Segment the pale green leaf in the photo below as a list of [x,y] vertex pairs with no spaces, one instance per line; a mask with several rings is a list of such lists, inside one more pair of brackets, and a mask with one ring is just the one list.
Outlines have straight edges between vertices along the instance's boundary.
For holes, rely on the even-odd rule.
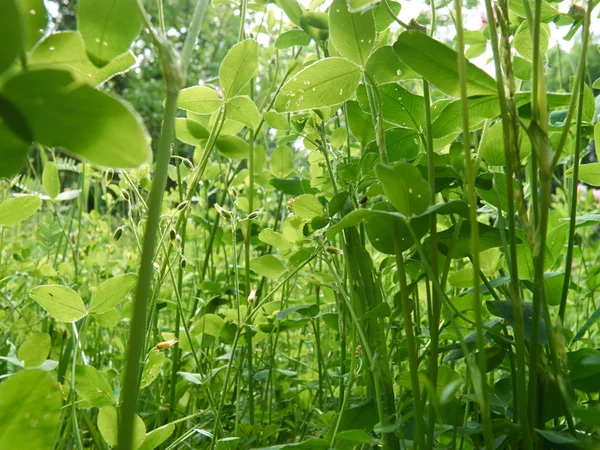
[[168,439],[173,433],[175,429],[175,424],[170,423],[158,428],[146,434],[145,438],[138,450],[153,450]]
[[270,127],[279,130],[289,130],[290,128],[289,122],[284,114],[277,113],[276,111],[266,111],[263,116],[264,119]]
[[239,94],[244,86],[252,79],[258,68],[258,43],[253,39],[248,39],[238,43],[231,48],[223,60],[219,69],[220,84],[223,91],[224,98],[227,100]]
[[51,147],[62,147],[79,156],[101,166],[120,168],[134,168],[150,160],[151,154],[148,135],[140,118],[129,105],[86,84],[79,84],[69,72],[52,70],[41,70],[24,72],[8,80],[3,87],[2,94],[18,108],[26,119],[36,142]]
[[35,288],[30,292],[30,297],[36,301],[52,316],[57,320],[63,322],[75,322],[80,319],[87,313],[83,301],[77,292],[65,286],[55,285],[43,285]]
[[112,393],[112,388],[107,378],[106,374],[89,365],[77,365],[75,373],[75,388],[79,396],[86,401],[88,407],[95,407],[102,408],[111,405],[115,405],[116,401]]
[[295,215],[307,220],[311,220],[317,217],[321,217],[325,216],[325,212],[323,206],[315,196],[311,194],[303,194],[293,200],[291,207]]
[[42,201],[38,196],[30,195],[12,198],[0,203],[0,227],[5,227],[12,226],[25,220],[33,215],[41,207]]
[[369,57],[374,46],[376,37],[375,24],[372,11],[367,11],[359,13],[349,13],[346,0],[334,0],[329,9],[329,20],[330,40],[338,51],[340,55],[361,66],[365,65]]
[[225,322],[223,318],[218,315],[214,314],[204,314],[195,323],[192,330],[193,335],[201,334],[206,334],[215,337],[219,337],[224,326],[225,326]]
[[[106,443],[113,447],[117,445],[118,439],[118,418],[117,409],[113,406],[106,406],[101,408],[98,417],[97,425],[100,432]],[[146,436],[146,431],[144,421],[136,414],[134,415],[133,430],[132,449],[137,450],[142,444]]]
[[296,46],[306,46],[310,44],[311,38],[303,30],[299,29],[293,29],[295,30],[290,30],[283,33],[278,36],[275,42],[275,48],[282,50],[285,49]]
[[164,364],[166,358],[164,352],[155,349],[150,352],[148,356],[143,369],[141,382],[140,385],[140,390],[150,385],[158,376]]
[[352,97],[356,91],[361,75],[359,66],[343,58],[332,57],[317,61],[299,72],[284,84],[275,101],[275,109],[280,112],[287,111],[295,111],[318,108],[340,104]]
[[256,129],[260,121],[260,115],[258,109],[253,101],[248,96],[236,96],[227,101],[226,108],[226,118],[242,123],[252,129]]
[[19,348],[17,354],[18,358],[23,361],[25,367],[35,367],[41,365],[46,360],[51,348],[51,339],[49,334],[40,332],[30,335],[24,343]]
[[77,80],[94,86],[98,86],[116,75],[126,72],[137,63],[132,53],[128,51],[117,56],[108,63],[99,68],[91,62],[85,50],[83,39],[79,33],[74,31],[66,31],[51,34],[35,47],[28,58],[28,66],[30,70],[54,69],[70,71]]
[[262,276],[269,278],[276,278],[280,276],[286,269],[285,265],[279,259],[272,255],[264,255],[259,257],[251,259],[250,262],[250,266],[251,270]]
[[[579,181],[595,186],[600,186],[600,163],[587,163],[589,164],[584,164],[579,167]],[[569,177],[573,177],[573,169],[571,168],[565,172],[565,176]],[[598,124],[596,124],[596,129],[598,128]]]
[[284,178],[291,173],[294,169],[294,157],[293,152],[291,148],[287,146],[278,146],[273,152],[270,159],[270,169],[273,174],[278,178]]
[[102,314],[106,312],[121,303],[132,288],[136,285],[138,277],[135,274],[131,273],[108,279],[99,285],[92,298],[89,307],[89,314]]
[[248,158],[249,152],[249,144],[238,136],[233,135],[231,136],[224,136],[217,139],[216,143],[216,147],[219,153],[228,158],[235,159],[243,159]]
[[60,193],[60,181],[57,167],[55,163],[50,161],[44,166],[42,177],[42,181],[44,189],[48,195],[51,199],[55,199]]
[[62,403],[61,394],[55,379],[52,373],[40,370],[24,370],[11,376],[0,384],[0,444],[0,448],[14,450],[49,450],[54,448],[55,438],[59,424],[59,419]]
[[[460,78],[458,73],[457,52],[440,42],[419,31],[412,30],[403,32],[393,46],[400,59],[410,68],[421,75],[443,92],[454,97],[460,97]],[[467,91],[469,96],[482,95],[497,95],[497,89],[495,80],[483,70],[467,61]]]
[[92,59],[100,66],[127,51],[141,29],[142,17],[135,0],[79,0],[77,6],[77,20],[78,28],[85,42],[86,49]]
[[378,163],[375,167],[375,172],[377,177],[383,185],[384,190],[389,200],[396,209],[402,214],[407,217],[415,216],[424,212],[430,204],[431,189],[428,182],[425,180],[418,169],[410,164],[406,163],[399,163],[393,166],[389,166]]
[[198,114],[205,115],[211,114],[219,109],[223,103],[223,100],[214,89],[204,86],[194,86],[181,91],[178,100],[178,106],[184,110],[193,112]]
[[284,235],[280,233],[267,228],[261,231],[258,236],[259,240],[278,249],[283,251],[291,249],[292,245],[288,239]]

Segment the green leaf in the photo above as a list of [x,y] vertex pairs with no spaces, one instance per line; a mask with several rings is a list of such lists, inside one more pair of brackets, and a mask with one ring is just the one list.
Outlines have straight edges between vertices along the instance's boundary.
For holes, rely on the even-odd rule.
[[[503,243],[500,229],[478,222],[477,222],[479,237],[480,252],[493,248],[502,247]],[[453,246],[451,257],[454,259],[459,259],[467,257],[471,254],[471,224],[466,220],[462,225],[456,241]],[[438,233],[439,250],[447,256],[455,231],[455,227],[454,225]],[[519,237],[515,237],[516,244],[520,244],[522,241]]]
[[[513,328],[515,327],[515,317],[513,313],[512,301],[508,300],[495,300],[486,302],[489,311],[494,315],[506,319]],[[530,302],[525,302],[521,302],[523,314],[524,330],[525,338],[530,341],[532,336],[532,324],[533,304]],[[548,343],[548,336],[545,322],[542,317],[540,321],[538,343],[540,345],[544,345]]]
[[259,240],[278,249],[283,251],[291,249],[292,245],[286,237],[282,234],[271,229],[263,229],[258,236]]
[[[393,83],[380,86],[379,90],[381,98],[383,115],[385,120],[401,127],[411,128],[418,131],[420,131],[425,121],[424,101],[422,96],[415,95],[397,84]],[[366,111],[370,111],[368,99],[365,86],[361,85],[358,89],[357,96],[362,106]]]
[[220,84],[222,89],[225,101],[239,94],[244,86],[252,79],[258,68],[258,43],[253,39],[247,39],[236,44],[229,50],[222,62],[219,71]]
[[105,373],[98,371],[95,367],[88,365],[77,365],[75,373],[75,388],[79,396],[87,402],[86,407],[93,407],[102,408],[106,406],[115,405],[116,401],[113,395],[113,391]]
[[279,112],[319,108],[336,105],[344,102],[353,96],[360,80],[361,72],[359,66],[343,58],[332,57],[317,61],[299,72],[284,84],[275,101],[275,109]]
[[291,208],[295,215],[302,218],[302,219],[311,220],[315,218],[325,216],[325,212],[322,205],[319,201],[314,195],[310,194],[304,194],[295,198],[291,204]]
[[351,132],[364,148],[369,142],[375,141],[375,130],[373,122],[371,119],[371,115],[364,112],[356,101],[349,101],[346,103],[348,118],[348,124]]
[[5,118],[9,117],[20,122],[22,128],[30,135],[28,125],[19,112],[11,106],[7,107],[8,103],[4,101],[0,95],[0,122],[4,122],[0,126],[0,160],[3,162],[0,165],[0,178],[5,177],[10,178],[17,174],[22,168],[27,160],[30,144],[30,137],[25,139],[20,138],[9,126]]
[[142,389],[150,385],[158,376],[164,364],[166,358],[164,352],[155,349],[150,352],[144,365],[140,387]]
[[300,26],[305,32],[309,36],[316,41],[326,41],[329,36],[329,29],[328,16],[326,13],[318,11],[304,11],[300,18]]
[[[399,15],[401,8],[401,4],[395,1],[387,0],[387,4],[394,14],[393,17],[389,12],[388,8],[381,1],[373,8],[373,12],[376,25],[376,31],[380,33],[386,30],[390,24],[394,22],[394,16],[396,17]],[[349,6],[351,11],[354,13],[361,3],[365,3],[369,5],[371,2],[368,0],[349,0]]]
[[[479,146],[479,150],[488,164],[495,166],[504,166],[505,162],[505,157],[502,120],[499,120],[486,131],[483,135]],[[522,160],[531,154],[531,143],[524,133],[519,133],[519,153]]]
[[49,450],[54,447],[55,438],[59,423],[59,417],[62,406],[61,394],[54,377],[50,372],[39,370],[24,370],[11,376],[0,384],[0,444],[0,448],[15,450]]
[[[524,58],[529,61],[532,61],[533,55],[533,45],[531,37],[531,32],[528,26],[527,21],[523,21],[516,31],[513,40],[513,45],[516,51]],[[549,39],[549,34],[546,26],[541,26],[540,29],[539,43],[540,47],[540,54],[544,55],[548,49]]]
[[277,113],[276,111],[268,111],[263,114],[264,119],[270,127],[279,130],[289,130],[290,128],[289,122],[284,114]]
[[[100,432],[106,443],[113,447],[117,446],[118,436],[118,420],[117,409],[113,406],[107,406],[100,409],[97,424]],[[144,421],[136,414],[134,415],[133,430],[132,449],[137,450],[142,444],[146,436],[146,431]]]
[[269,166],[271,171],[275,177],[280,178],[284,178],[294,170],[294,156],[293,152],[291,148],[287,146],[278,146],[273,152],[271,156]]
[[0,53],[0,74],[9,68],[13,63],[21,51],[23,43],[21,38],[22,34],[20,15],[16,0],[3,0],[0,4],[0,42],[2,46]]
[[40,332],[30,335],[24,343],[18,348],[17,357],[24,362],[25,368],[40,366],[46,360],[51,348],[51,339],[49,334]]
[[51,147],[62,147],[81,157],[101,166],[120,168],[134,168],[148,161],[151,156],[149,137],[139,116],[126,104],[88,85],[78,83],[69,72],[50,70],[24,72],[8,80],[3,87],[2,94],[20,110],[28,122],[36,142]]
[[306,317],[315,317],[319,312],[319,306],[316,304],[311,304],[309,305],[299,305],[287,308],[278,312],[276,315],[277,319],[281,321],[285,320],[289,314],[296,312]]
[[283,33],[278,36],[275,42],[275,48],[281,50],[296,46],[306,46],[310,44],[311,38],[303,30],[299,29],[293,29],[295,30],[290,30]]
[[359,65],[364,66],[368,59],[374,46],[376,37],[375,22],[371,10],[360,13],[349,13],[346,0],[334,0],[329,9],[329,20],[330,40],[338,51],[340,55]]
[[181,90],[178,100],[178,107],[188,111],[203,115],[211,114],[219,109],[223,103],[223,100],[215,90],[211,88],[203,86],[194,86],[192,87]]
[[224,136],[217,139],[216,143],[216,147],[219,153],[228,158],[235,159],[243,159],[248,158],[249,152],[249,144],[240,137],[235,135],[230,136]]
[[[580,166],[579,171],[579,181],[581,181],[594,186],[600,186],[600,163],[588,163]],[[573,167],[565,171],[565,176],[572,177],[573,173]],[[598,125],[595,126],[598,128]]]
[[225,322],[223,318],[215,314],[203,314],[199,319],[194,325],[192,330],[192,334],[195,335],[202,333],[215,337],[219,337],[225,325]]
[[248,96],[236,96],[227,101],[226,106],[226,118],[242,123],[252,129],[256,129],[260,121],[260,115],[258,109],[253,101]]
[[[441,139],[454,133],[458,133],[462,131],[462,101],[458,100],[449,103],[443,108],[436,119],[432,122],[432,133],[435,139]],[[468,103],[469,126],[472,131],[481,128],[486,119],[496,118],[500,113],[500,105],[497,96],[482,96],[475,98],[469,98]],[[501,141],[499,144],[504,145]]]
[[105,0],[101,2],[94,0],[79,0],[77,6],[77,20],[78,28],[84,40],[86,49],[91,58],[98,66],[102,66],[128,50],[132,41],[136,38],[140,31],[142,19],[135,0]]
[[262,276],[269,278],[276,278],[280,276],[286,269],[285,265],[277,258],[272,255],[264,255],[259,257],[251,259],[250,262],[250,266],[251,270]]
[[[351,12],[355,13],[359,12],[364,11],[370,8],[374,5],[378,3],[378,0],[348,0],[348,6]],[[399,12],[399,7],[396,11]],[[391,3],[396,3],[394,2],[388,2]],[[393,8],[394,10],[397,8]]]
[[401,61],[396,53],[391,46],[381,46],[371,54],[366,64],[366,72],[376,84],[382,84],[395,82],[417,74],[412,71]]
[[21,20],[21,24],[23,32],[23,42],[24,50],[27,52],[42,38],[48,25],[48,14],[43,0],[20,0],[16,3],[20,10]]
[[572,342],[573,343],[583,338],[584,335],[597,320],[600,319],[600,305],[586,321],[585,324],[581,327],[575,336],[573,337]]
[[[421,75],[443,92],[454,97],[460,97],[460,78],[458,73],[457,54],[453,49],[419,31],[412,30],[403,32],[393,46],[400,59],[410,68]],[[483,70],[467,61],[467,91],[469,96],[484,95],[497,95],[497,89],[495,80]]]
[[137,450],[153,450],[167,440],[173,433],[175,429],[175,424],[170,423],[158,428],[146,434],[145,438],[142,444]]
[[413,129],[399,127],[386,130],[385,137],[386,148],[389,160],[389,162],[404,161],[412,161],[417,157],[421,148],[421,140],[419,134],[419,132]]
[[30,297],[36,301],[53,317],[57,320],[63,322],[75,322],[80,319],[87,313],[83,301],[77,292],[65,286],[55,285],[43,285],[35,288],[30,292]]
[[23,196],[12,198],[0,203],[0,227],[7,227],[12,226],[21,222],[32,216],[41,207],[42,201],[38,196],[30,195],[26,196]]
[[573,446],[577,447],[581,442],[567,432],[563,432],[552,430],[546,430],[536,429],[535,431],[541,435],[544,439],[554,444],[559,444],[563,449],[563,446],[570,446],[566,448],[570,448]]
[[92,297],[89,307],[89,314],[103,314],[119,304],[124,300],[131,289],[136,285],[138,277],[135,274],[131,273],[108,279],[101,284],[100,284]]
[[277,4],[282,8],[291,22],[300,27],[300,19],[303,13],[303,9],[301,5],[295,0],[277,0]]
[[44,189],[48,195],[51,199],[55,199],[60,193],[60,181],[57,167],[54,162],[48,162],[44,167],[42,177],[42,181]]
[[128,51],[116,57],[100,69],[91,62],[85,50],[83,39],[79,33],[74,31],[66,31],[51,34],[36,46],[28,57],[28,66],[30,70],[54,69],[70,71],[77,80],[94,86],[98,86],[114,76],[124,73],[135,65],[136,61],[132,53]]
[[367,432],[363,430],[348,430],[340,432],[336,435],[336,439],[351,442],[357,444],[372,444],[373,440]]
[[415,167],[407,163],[399,163],[393,166],[388,166],[381,164],[375,165],[375,174],[382,184],[385,192],[389,200],[396,209],[402,214],[407,217],[418,215],[422,213],[426,210],[430,203],[431,191],[429,184],[422,176],[420,171]]

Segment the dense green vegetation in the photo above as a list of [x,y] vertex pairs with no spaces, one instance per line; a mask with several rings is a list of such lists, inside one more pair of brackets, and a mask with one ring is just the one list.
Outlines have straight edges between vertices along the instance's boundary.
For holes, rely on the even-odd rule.
[[[593,32],[598,1],[493,0],[423,4],[422,14],[407,23],[399,18],[402,4],[392,0],[275,1],[167,0],[1,0],[0,13],[0,450],[75,449],[165,450],[180,449],[566,449],[600,447],[599,238],[600,168],[594,142],[600,139],[600,57]],[[480,29],[465,29],[466,18],[482,13]]]

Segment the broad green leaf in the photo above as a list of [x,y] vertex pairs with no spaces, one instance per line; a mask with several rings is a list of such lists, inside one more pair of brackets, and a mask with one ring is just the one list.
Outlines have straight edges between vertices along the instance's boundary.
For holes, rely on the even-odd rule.
[[25,220],[33,215],[41,207],[42,201],[38,196],[30,195],[27,196],[23,196],[12,198],[0,203],[0,227],[5,227],[12,226]]
[[286,268],[282,261],[276,257],[272,255],[262,255],[264,256],[257,257],[250,260],[250,266],[251,270],[262,276],[269,278],[276,278],[280,276],[284,271],[285,273]]
[[256,129],[260,121],[260,115],[258,109],[253,101],[248,96],[236,96],[227,101],[226,106],[226,118],[238,122],[242,123],[252,129]]
[[[381,1],[373,9],[373,13],[376,26],[376,31],[380,33],[387,29],[390,24],[394,22],[394,17],[389,12],[388,8]],[[401,4],[395,1],[387,0],[387,4],[394,14],[397,17],[401,9]],[[349,7],[352,12],[356,12],[358,4],[355,4],[355,0],[349,0]],[[356,3],[362,3],[366,0],[356,0]],[[368,0],[366,3],[369,4]]]
[[334,148],[340,148],[347,143],[348,134],[345,128],[337,128],[331,135],[330,140],[331,146]]
[[175,429],[175,425],[170,423],[155,429],[150,432],[146,434],[145,438],[142,444],[137,450],[153,450],[167,440],[173,433]]
[[396,53],[391,46],[381,46],[371,54],[366,63],[366,72],[376,84],[390,83],[416,76],[416,74],[411,70],[401,61]]
[[21,15],[21,24],[23,32],[23,42],[24,50],[27,52],[42,38],[48,25],[48,14],[43,0],[17,0],[17,6],[19,7]]
[[419,134],[419,132],[413,129],[399,127],[386,130],[385,135],[386,148],[389,162],[404,161],[412,161],[417,157],[421,148],[421,140]]
[[175,122],[175,130],[178,141],[179,140],[190,145],[199,145],[201,141],[206,140],[209,136],[209,130],[202,124],[196,120],[183,118],[177,118]]
[[279,130],[289,130],[290,128],[289,122],[284,114],[277,113],[276,111],[268,111],[263,114],[264,119],[270,127]]
[[120,168],[134,168],[148,161],[151,156],[149,137],[140,118],[129,105],[86,84],[79,84],[69,72],[50,70],[24,72],[8,80],[3,87],[2,94],[20,110],[29,124],[33,136],[36,142],[51,147],[62,147],[79,156],[101,166]]
[[[552,5],[545,1],[542,0],[540,13],[542,22],[548,22],[553,20],[560,15],[559,11],[555,9]],[[509,1],[509,9],[513,12],[518,16],[525,19],[527,15],[525,8],[522,1],[514,0]]]
[[366,431],[362,430],[347,430],[341,432],[336,435],[336,439],[340,439],[340,440],[354,443],[355,445],[362,444],[373,444],[373,439]]
[[219,71],[220,84],[222,89],[225,101],[239,94],[244,86],[252,79],[258,68],[258,43],[253,39],[247,39],[236,44],[229,50],[222,62]]
[[359,66],[343,58],[332,57],[317,61],[299,72],[284,84],[275,101],[275,109],[280,112],[319,108],[336,105],[344,102],[353,96],[360,80],[361,72]]
[[[463,127],[462,118],[462,101],[458,100],[449,103],[444,107],[438,116],[433,122],[432,127],[432,132],[435,139],[440,139],[455,133],[461,132]],[[483,96],[475,98],[468,98],[468,104],[469,124],[470,130],[476,130],[482,127],[485,120],[497,117],[500,113],[500,105],[497,96]]]
[[80,319],[87,313],[83,301],[77,292],[65,286],[55,285],[43,285],[35,288],[30,292],[30,297],[36,301],[53,317],[57,320],[63,322],[75,322]]
[[[477,222],[479,237],[479,248],[480,252],[493,248],[502,247],[503,243],[500,229],[478,222]],[[459,259],[467,257],[472,254],[471,245],[471,224],[466,220],[462,225],[456,241],[454,243],[451,258],[455,259]],[[456,225],[449,228],[438,233],[439,250],[447,256],[449,248],[453,241]],[[522,242],[520,238],[516,236],[515,240],[518,245]]]
[[[385,120],[401,127],[410,128],[417,130],[421,130],[425,121],[425,113],[423,97],[412,93],[395,83],[391,83],[379,87],[382,105],[382,111]],[[370,111],[369,103],[365,85],[360,85],[357,92],[357,97],[362,106],[366,111]]]
[[291,22],[300,27],[300,19],[304,10],[297,0],[277,0],[277,4],[282,8]]
[[62,406],[61,393],[51,372],[39,370],[24,370],[11,376],[0,384],[0,444],[0,448],[15,450],[49,450],[54,447],[55,438],[59,423],[59,417]]
[[259,240],[278,249],[283,251],[291,249],[292,245],[288,239],[284,235],[280,233],[267,228],[261,231],[258,236]]
[[[28,156],[30,144],[30,140],[26,140],[20,137],[11,130],[5,120],[5,117],[12,117],[13,119],[22,118],[19,113],[13,114],[16,110],[12,107],[7,111],[2,111],[2,100],[0,96],[0,122],[5,122],[0,125],[0,161],[3,161],[0,165],[0,178],[4,177],[9,178],[17,174],[25,164]],[[23,120],[22,122],[23,128],[28,130],[28,124]]]
[[[579,171],[579,181],[581,181],[594,186],[600,186],[600,163],[588,163],[580,166]],[[573,169],[571,168],[565,172],[565,176],[572,177],[573,173]],[[599,127],[596,125],[596,129]]]
[[351,132],[363,147],[375,140],[375,128],[370,114],[364,112],[356,101],[349,101],[346,103],[348,118],[348,124]]
[[115,405],[116,401],[114,397],[112,388],[107,378],[106,374],[89,365],[77,365],[75,373],[75,388],[79,396],[87,402],[86,407],[93,407],[102,408],[106,406]]
[[315,196],[311,194],[305,194],[295,198],[291,204],[291,208],[295,215],[302,218],[302,219],[311,220],[315,218],[325,216],[325,212],[323,206]]
[[17,354],[18,358],[23,361],[26,368],[40,366],[46,360],[51,348],[51,339],[49,334],[40,332],[30,335],[24,343],[19,348]]
[[50,161],[44,167],[42,176],[42,180],[44,189],[48,195],[51,199],[55,199],[60,193],[60,182],[59,175],[57,167],[55,163]]
[[144,365],[140,387],[142,389],[150,385],[158,376],[165,362],[165,353],[156,349],[151,351],[148,355],[147,360]]
[[130,273],[108,279],[99,285],[92,298],[89,305],[89,314],[103,314],[119,304],[124,300],[131,289],[136,285],[138,277],[134,274]]
[[221,316],[214,314],[203,314],[197,321],[194,325],[192,329],[192,335],[202,334],[206,334],[215,337],[219,337],[225,325],[225,320]]
[[136,0],[105,0],[100,2],[96,0],[79,0],[77,6],[77,20],[78,28],[85,42],[86,49],[92,59],[98,66],[102,66],[128,50],[132,42],[140,32],[142,20],[141,14],[137,7]]
[[271,156],[269,166],[271,171],[275,177],[280,178],[284,178],[291,173],[294,169],[294,157],[293,152],[291,148],[287,146],[278,146],[273,152]]
[[[509,324],[513,327],[515,326],[515,317],[513,313],[512,302],[509,300],[494,300],[486,302],[488,309],[492,314],[507,320]],[[532,303],[523,301],[521,304],[523,313],[524,331],[525,337],[527,340],[531,340],[532,334],[532,323],[533,305]],[[538,344],[544,345],[548,342],[548,338],[546,326],[544,319],[541,317],[540,322]]]
[[249,144],[238,136],[233,135],[231,136],[224,136],[217,139],[216,143],[216,147],[219,153],[228,158],[235,159],[243,159],[248,158],[249,152]]
[[406,163],[399,163],[393,166],[388,166],[381,164],[375,165],[375,172],[377,177],[381,182],[390,203],[402,214],[407,217],[418,215],[424,212],[428,207],[430,202],[431,190],[429,184],[423,177],[418,169],[410,164]]
[[22,37],[22,31],[19,8],[17,4],[17,0],[3,0],[0,4],[0,42],[2,46],[0,53],[0,74],[9,68],[15,60],[23,47]]
[[197,114],[206,115],[211,114],[219,109],[223,103],[223,100],[214,89],[204,86],[194,86],[192,87],[181,90],[178,100],[178,106],[184,110],[193,112]]
[[[487,132],[483,134],[479,147],[479,151],[488,164],[495,166],[503,166],[505,163],[505,157],[502,120],[500,120],[487,130]],[[520,149],[519,153],[522,160],[531,154],[531,143],[524,132],[520,132],[519,137]]]
[[[443,92],[454,97],[460,97],[460,81],[457,62],[458,61],[457,52],[438,41],[419,31],[412,30],[403,32],[393,46],[400,59],[410,68],[421,75]],[[497,89],[495,80],[483,70],[467,61],[467,91],[469,96],[484,95],[497,95]]]
[[[374,5],[378,4],[378,0],[348,0],[348,6],[351,12],[356,13],[370,9]],[[399,7],[396,11],[399,12]],[[394,2],[388,2],[391,3],[396,3]],[[394,10],[397,8],[393,8]]]
[[[516,31],[513,40],[513,45],[516,51],[524,58],[529,61],[532,61],[533,55],[533,45],[531,37],[531,32],[528,26],[527,21],[523,21]],[[541,26],[539,40],[540,49],[539,50],[541,55],[545,54],[548,48],[549,40],[549,34],[546,26]]]
[[[97,425],[100,432],[106,443],[113,447],[117,446],[118,436],[118,420],[117,409],[113,406],[106,406],[101,408],[98,417]],[[135,413],[133,425],[133,430],[132,449],[137,450],[142,444],[146,436],[146,431],[144,421]]]
[[328,16],[326,13],[318,11],[305,11],[300,18],[300,26],[305,32],[309,36],[316,41],[326,41],[329,36],[329,23]]
[[375,24],[372,11],[368,11],[361,13],[349,13],[346,0],[334,0],[329,9],[329,20],[330,40],[338,51],[340,55],[359,65],[364,66],[368,59],[374,46],[376,37]]
[[275,42],[275,48],[282,50],[285,49],[296,46],[306,46],[310,44],[311,38],[303,30],[299,29],[293,29],[295,30],[290,30],[283,33],[278,36]]
[[136,61],[134,55],[129,51],[117,56],[105,65],[99,68],[93,64],[85,50],[83,39],[79,33],[74,31],[66,31],[51,34],[35,47],[28,58],[28,66],[30,70],[54,69],[61,70],[66,70],[72,73],[77,80],[94,86],[98,86],[114,76],[124,73],[135,65]]

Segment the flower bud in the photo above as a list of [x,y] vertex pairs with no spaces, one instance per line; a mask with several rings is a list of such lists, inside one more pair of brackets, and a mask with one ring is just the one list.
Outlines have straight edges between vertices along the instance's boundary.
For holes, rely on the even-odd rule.
[[187,261],[185,257],[183,256],[181,256],[180,263],[180,268],[184,271],[187,266]]
[[114,175],[114,170],[112,169],[108,169],[105,173],[105,182],[107,185],[111,183],[113,179]]
[[115,231],[113,237],[113,241],[117,242],[121,237],[123,233],[123,229],[122,227],[118,227]]
[[176,239],[177,234],[173,228],[170,228],[169,233],[169,235],[171,243],[174,243]]
[[158,343],[154,348],[154,349],[161,350],[168,348],[174,345],[178,342],[178,339],[176,338]]
[[121,194],[126,201],[129,201],[130,197],[128,192],[126,190],[122,190],[121,193]]
[[248,303],[251,304],[256,300],[256,289],[252,289],[248,297]]
[[585,17],[585,12],[586,14],[585,8],[581,6],[574,3],[572,3],[569,8],[568,15],[572,18],[578,21],[583,21]]
[[232,215],[231,212],[226,209],[218,204],[219,203],[215,203],[214,206],[217,211],[223,218],[227,219],[231,219]]
[[255,211],[249,214],[247,218],[250,220],[257,218],[262,212],[262,211],[258,210],[260,211]]
[[342,255],[343,253],[343,251],[342,250],[332,246],[328,246],[330,247],[326,247],[326,251],[331,254],[336,255]]

